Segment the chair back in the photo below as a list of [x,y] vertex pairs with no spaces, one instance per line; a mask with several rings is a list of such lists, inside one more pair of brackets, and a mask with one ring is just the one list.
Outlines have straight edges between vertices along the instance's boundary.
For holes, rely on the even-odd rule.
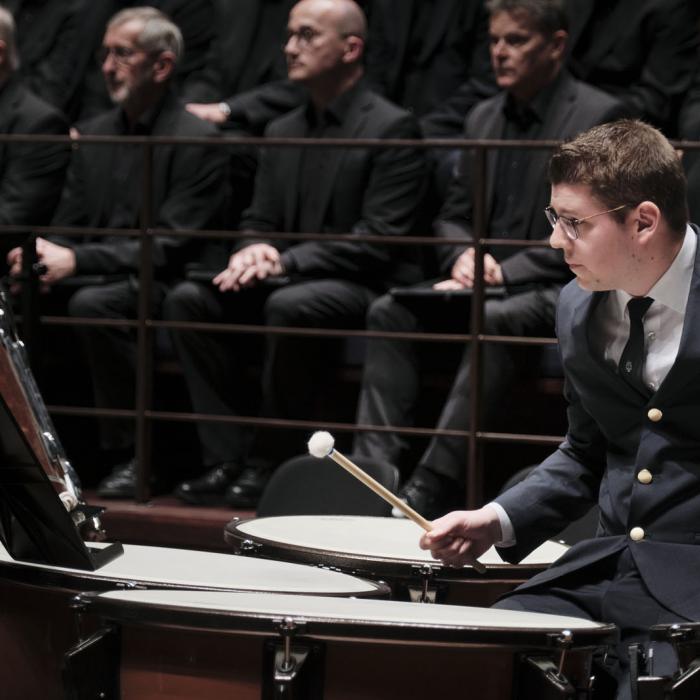
[[[303,455],[288,460],[277,469],[268,483],[258,505],[257,517],[292,515],[348,515],[389,516],[392,507],[330,458],[319,459],[310,455]],[[399,482],[399,471],[393,464],[362,457],[350,457],[358,466],[393,493],[397,493]]]

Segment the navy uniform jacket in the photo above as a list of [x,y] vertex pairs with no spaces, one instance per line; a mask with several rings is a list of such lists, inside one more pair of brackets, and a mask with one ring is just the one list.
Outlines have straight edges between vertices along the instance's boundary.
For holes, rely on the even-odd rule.
[[[601,510],[597,537],[578,543],[547,571],[528,581],[522,588],[552,582],[629,546],[642,579],[656,599],[677,614],[690,619],[700,619],[700,421],[700,245],[698,247],[680,346],[675,362],[656,392],[647,400],[624,381],[593,351],[588,334],[592,314],[606,293],[589,293],[572,281],[561,291],[556,327],[567,385],[569,429],[564,443],[525,480],[495,500],[504,507],[513,524],[518,544],[500,551],[508,561],[518,561],[544,541],[558,532],[570,521],[584,514],[596,500]],[[645,485],[636,478],[642,468],[651,471],[652,481]],[[644,539],[632,541],[630,531],[636,527],[644,529]],[[651,408],[661,411],[661,419],[655,422],[648,417]]]

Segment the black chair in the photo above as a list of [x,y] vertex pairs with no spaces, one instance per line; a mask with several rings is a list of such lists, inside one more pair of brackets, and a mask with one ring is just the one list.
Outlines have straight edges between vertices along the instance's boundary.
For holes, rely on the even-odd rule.
[[[580,541],[593,538],[597,530],[599,519],[599,509],[596,504],[583,516],[575,521],[571,522],[564,530],[552,539],[562,542],[568,545],[573,545]],[[501,489],[501,494],[513,486],[526,478],[535,467],[532,465],[522,469],[509,478]]]
[[[268,483],[258,505],[257,516],[262,517],[290,515],[343,515],[390,516],[391,506],[329,458],[319,459],[308,454],[289,459],[277,469]],[[358,466],[393,493],[397,492],[399,484],[399,470],[393,465],[360,457],[350,457]]]

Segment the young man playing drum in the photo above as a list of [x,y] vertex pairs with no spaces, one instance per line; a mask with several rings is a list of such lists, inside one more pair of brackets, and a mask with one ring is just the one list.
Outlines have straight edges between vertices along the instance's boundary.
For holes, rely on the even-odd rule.
[[[495,543],[506,561],[516,562],[598,501],[600,516],[597,537],[576,544],[552,566],[497,603],[502,608],[569,615],[615,623],[622,635],[610,670],[618,681],[618,698],[630,698],[628,645],[640,641],[648,647],[650,625],[700,619],[700,554],[697,515],[700,510],[700,362],[700,259],[696,259],[698,229],[687,224],[686,183],[677,154],[660,132],[638,121],[622,121],[596,127],[558,148],[550,162],[551,201],[545,212],[553,228],[549,244],[562,251],[576,279],[562,289],[557,312],[557,331],[566,378],[569,426],[565,441],[528,478],[477,511],[455,511],[435,521],[435,529],[423,536],[420,545],[451,565],[469,563]],[[675,654],[667,643],[653,643],[654,675],[668,675],[676,669]]]

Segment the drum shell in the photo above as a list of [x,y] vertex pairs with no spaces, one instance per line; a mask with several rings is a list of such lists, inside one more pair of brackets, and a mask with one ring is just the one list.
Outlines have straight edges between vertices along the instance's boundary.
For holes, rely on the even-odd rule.
[[[206,573],[201,570],[204,562],[233,561],[237,559],[231,555],[126,545],[123,557],[96,571],[87,571],[12,561],[3,550],[0,559],[0,594],[3,604],[0,608],[0,646],[5,652],[5,661],[0,667],[0,685],[2,698],[63,700],[61,669],[65,652],[79,641],[73,604],[77,595],[90,591],[110,591],[122,589],[217,590],[237,590],[234,583],[226,584],[221,575],[207,583]],[[193,562],[191,579],[178,582],[166,576],[165,563],[170,553],[181,553]],[[344,592],[337,595],[366,595],[388,597],[388,588],[364,582],[359,586],[364,590]],[[149,558],[152,562],[151,570],[129,573],[129,567],[143,564]],[[83,635],[98,629],[92,617],[87,616],[84,621]],[[313,576],[323,573],[312,569]],[[292,566],[279,562],[280,567]]]
[[[394,600],[414,600],[420,597],[425,586],[429,590],[432,601],[447,604],[489,607],[503,595],[543,570],[554,560],[514,565],[505,562],[484,564],[486,571],[482,574],[469,567],[453,569],[431,559],[428,553],[411,558],[378,556],[370,553],[359,554],[325,546],[305,546],[293,541],[283,541],[251,532],[255,524],[275,518],[242,520],[235,519],[225,527],[224,538],[236,553],[263,558],[318,566],[385,583],[390,587]],[[396,526],[406,522],[391,519],[344,516],[285,516],[277,519],[291,530],[296,522],[318,520],[320,529],[334,521],[345,524],[350,531],[354,525],[371,522],[371,527]],[[559,555],[566,548],[556,543],[548,543]]]
[[[301,694],[307,700],[331,700],[444,697],[457,697],[468,688],[468,696],[488,700],[500,700],[513,697],[513,673],[522,654],[559,654],[552,650],[551,635],[538,630],[448,629],[426,629],[410,619],[388,629],[354,620],[343,610],[336,621],[319,621],[305,617],[291,621],[300,625],[292,644],[295,650],[308,649],[307,672],[314,677],[310,682],[319,694]],[[166,601],[152,609],[139,605],[129,611],[126,596],[116,605],[88,606],[88,613],[99,615],[110,625],[116,624],[121,632],[120,697],[127,699],[238,698],[271,698],[271,649],[283,647],[276,629],[284,618],[273,615],[238,616],[223,608],[182,611]],[[581,645],[575,644],[568,653],[569,667],[580,669],[581,676],[575,683],[586,686],[593,649],[613,636],[611,626],[595,630],[595,634],[581,633]]]

